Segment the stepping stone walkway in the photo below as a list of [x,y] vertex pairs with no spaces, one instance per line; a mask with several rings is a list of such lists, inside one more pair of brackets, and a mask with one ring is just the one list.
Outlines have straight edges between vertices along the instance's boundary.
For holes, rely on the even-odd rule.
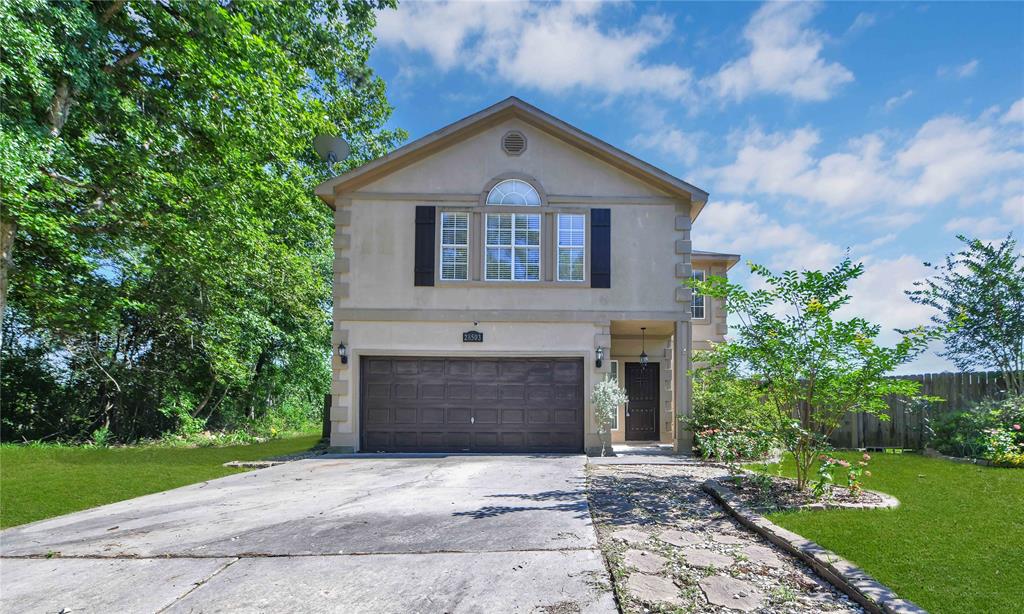
[[641,544],[647,541],[651,537],[647,534],[634,528],[628,528],[616,531],[612,534],[612,538],[632,544]]
[[631,549],[624,552],[623,563],[628,567],[634,568],[644,573],[655,574],[661,571],[668,562],[668,559],[656,553],[635,549]]
[[698,583],[709,603],[716,605],[746,612],[752,611],[760,607],[764,601],[764,594],[752,585],[747,582],[723,575],[717,575],[704,578]]
[[755,545],[744,547],[740,552],[748,558],[751,562],[761,564],[773,568],[782,568],[784,565],[782,561],[771,548]]
[[710,568],[711,567],[722,569],[730,566],[736,562],[732,557],[709,550],[699,549],[684,549],[680,553],[688,565],[696,567]]
[[784,556],[774,546],[725,515],[722,509],[699,487],[706,479],[726,475],[726,470],[697,462],[673,465],[591,466],[586,488],[601,548],[607,552],[619,605],[624,614],[648,614],[653,611],[684,611],[690,614],[719,614],[730,611],[757,614],[863,614],[863,610],[795,558]]
[[675,546],[684,547],[700,543],[705,539],[699,534],[688,531],[681,531],[672,529],[661,533],[657,536],[660,540]]
[[678,606],[683,605],[684,601],[679,595],[679,588],[670,580],[659,576],[640,573],[632,573],[626,581],[627,588],[634,597],[646,603],[655,604],[663,603]]

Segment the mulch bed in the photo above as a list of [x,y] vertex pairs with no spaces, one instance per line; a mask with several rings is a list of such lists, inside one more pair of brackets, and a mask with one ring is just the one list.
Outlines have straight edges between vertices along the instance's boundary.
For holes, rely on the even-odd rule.
[[750,478],[750,474],[743,474],[734,478],[722,480],[721,483],[731,489],[746,506],[760,510],[773,510],[778,511],[804,509],[865,509],[894,507],[899,504],[893,498],[873,491],[863,490],[857,495],[851,494],[847,488],[833,485],[823,498],[815,498],[811,490],[798,490],[794,479],[772,476],[770,480],[770,487],[766,489]]

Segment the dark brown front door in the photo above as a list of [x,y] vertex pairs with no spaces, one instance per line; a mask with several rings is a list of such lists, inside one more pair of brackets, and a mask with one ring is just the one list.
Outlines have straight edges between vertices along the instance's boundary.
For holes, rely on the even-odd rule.
[[626,410],[626,440],[654,441],[660,439],[660,433],[658,415],[658,409],[660,402],[659,367],[658,363],[649,363],[645,368],[639,363],[625,363],[626,392],[629,399]]
[[360,364],[360,410],[361,450],[368,452],[581,452],[583,448],[583,363],[581,359],[541,358],[489,358],[469,359],[402,357],[362,357]]

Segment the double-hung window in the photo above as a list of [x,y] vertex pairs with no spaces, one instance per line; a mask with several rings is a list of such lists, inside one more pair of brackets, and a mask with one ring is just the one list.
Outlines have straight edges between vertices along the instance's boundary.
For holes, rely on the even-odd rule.
[[585,216],[581,214],[558,214],[557,219],[557,281],[584,281],[585,259],[585,240],[586,236],[585,223]]
[[469,213],[463,212],[441,212],[441,235],[440,276],[441,280],[468,280],[469,274]]
[[[692,319],[704,319],[706,314],[705,309],[705,298],[703,294],[698,294],[695,289],[692,296],[691,313]],[[705,281],[706,275],[704,270],[694,269],[692,272],[692,279],[699,282]]]
[[540,253],[541,216],[537,214],[489,213],[485,217],[485,245],[484,276],[486,281],[539,281],[541,268]]

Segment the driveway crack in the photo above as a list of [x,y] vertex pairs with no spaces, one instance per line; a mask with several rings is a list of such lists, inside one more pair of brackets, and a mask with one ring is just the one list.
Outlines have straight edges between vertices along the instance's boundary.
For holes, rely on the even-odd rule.
[[156,614],[161,614],[181,601],[196,590],[205,584],[239,560],[239,558],[233,558],[196,583],[190,588],[161,609],[157,610]]

